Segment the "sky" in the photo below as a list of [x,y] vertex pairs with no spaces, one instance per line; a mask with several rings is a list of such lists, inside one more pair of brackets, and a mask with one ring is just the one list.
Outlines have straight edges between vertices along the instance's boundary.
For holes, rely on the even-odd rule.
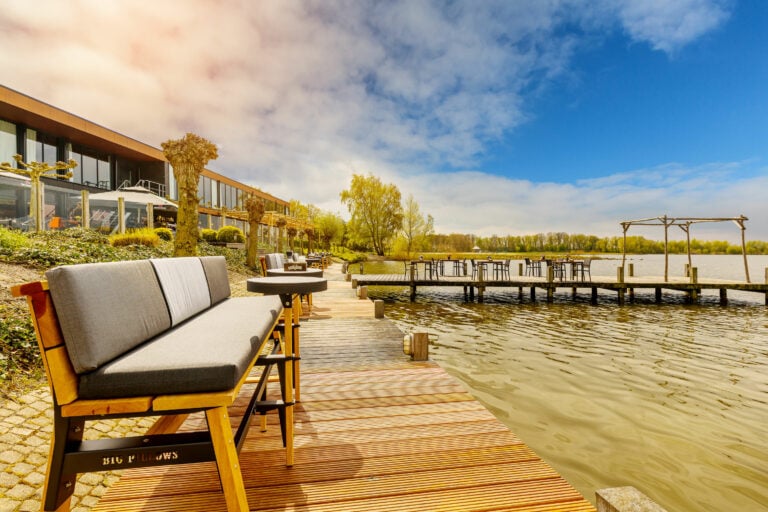
[[[218,144],[219,156],[208,168],[285,199],[294,199],[349,218],[339,197],[355,174],[375,176],[398,187],[404,199],[413,194],[423,214],[433,216],[436,232],[502,236],[559,232],[621,237],[620,221],[668,215],[675,217],[747,217],[747,240],[768,240],[768,3],[761,0],[473,0],[434,1],[291,0],[0,0],[0,84],[154,146],[192,131]],[[730,222],[693,226],[693,238],[739,241],[740,230]],[[636,227],[628,233],[660,240],[663,229]]]

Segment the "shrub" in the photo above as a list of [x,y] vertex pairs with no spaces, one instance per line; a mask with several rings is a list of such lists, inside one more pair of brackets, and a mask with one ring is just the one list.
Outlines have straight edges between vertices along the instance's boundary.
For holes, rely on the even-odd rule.
[[150,247],[157,247],[160,242],[160,237],[152,230],[146,228],[144,229],[135,230],[122,234],[118,234],[110,236],[110,242],[113,247],[123,247],[133,245],[140,245]]
[[9,255],[18,250],[29,245],[29,241],[27,237],[19,231],[11,230],[6,228],[0,227],[0,254],[4,254]]
[[163,227],[159,227],[154,229],[155,234],[162,240],[169,241],[173,241],[173,233],[171,229]]
[[217,239],[219,242],[234,243],[241,243],[245,242],[245,237],[241,229],[237,227],[233,226],[224,226],[218,230]]
[[217,232],[214,230],[205,228],[200,231],[200,239],[206,242],[211,243],[217,241]]

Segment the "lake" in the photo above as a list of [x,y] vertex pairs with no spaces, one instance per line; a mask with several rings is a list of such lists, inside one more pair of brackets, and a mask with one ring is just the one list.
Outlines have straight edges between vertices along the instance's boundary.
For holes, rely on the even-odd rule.
[[[369,297],[386,301],[386,315],[406,331],[431,332],[430,357],[465,384],[471,393],[591,501],[597,488],[633,485],[671,511],[767,511],[768,507],[768,315],[764,294],[729,292],[729,306],[720,307],[718,291],[704,292],[700,304],[686,305],[683,295],[666,291],[661,305],[654,302],[653,291],[636,291],[636,303],[618,306],[615,292],[599,292],[597,305],[591,305],[588,289],[573,298],[569,287],[558,291],[552,303],[531,300],[526,292],[521,300],[516,289],[487,288],[483,304],[465,302],[462,288],[419,287],[416,302],[410,302],[407,288],[368,287]],[[692,256],[700,278],[745,279],[742,256]],[[627,256],[637,275],[664,276],[664,255]],[[613,255],[592,263],[592,275],[615,276],[622,257]],[[749,256],[751,282],[764,282],[768,256]],[[402,273],[403,265],[399,262],[365,263],[365,273]],[[670,276],[683,274],[687,256],[670,255]]]

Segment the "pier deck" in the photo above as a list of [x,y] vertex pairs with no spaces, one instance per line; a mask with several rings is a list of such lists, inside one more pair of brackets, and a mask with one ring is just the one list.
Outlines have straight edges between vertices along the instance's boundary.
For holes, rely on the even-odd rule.
[[768,306],[768,283],[748,283],[741,281],[714,279],[697,279],[694,283],[690,278],[672,277],[666,281],[661,277],[627,277],[621,280],[615,277],[595,276],[588,280],[550,280],[545,277],[515,276],[505,279],[494,279],[484,280],[474,279],[468,276],[441,276],[437,278],[412,280],[402,274],[351,274],[352,286],[381,286],[406,287],[410,289],[410,296],[414,301],[418,287],[462,287],[470,300],[474,300],[475,292],[481,302],[484,291],[489,288],[517,288],[521,294],[523,289],[528,288],[532,298],[536,299],[536,290],[541,288],[547,295],[547,300],[551,300],[556,289],[571,289],[575,292],[580,289],[590,290],[592,301],[596,302],[598,289],[608,290],[616,292],[620,303],[624,302],[626,293],[632,296],[635,289],[654,289],[656,294],[656,300],[660,302],[662,290],[673,290],[687,294],[692,301],[697,300],[703,290],[719,290],[721,303],[727,303],[727,294],[728,290],[762,293]]
[[[519,510],[536,511],[596,511],[588,501],[470,395],[458,381],[432,362],[414,362],[402,353],[402,333],[390,320],[374,318],[373,302],[356,299],[348,281],[329,281],[329,290],[315,295],[311,318],[301,325],[302,401],[296,405],[295,466],[287,469],[276,416],[270,412],[268,432],[262,433],[254,420],[240,457],[250,509],[276,511],[442,511]],[[207,463],[128,470],[94,508],[103,511],[224,511],[225,507],[215,466]],[[181,430],[195,430],[203,419],[191,416]],[[241,415],[244,404],[237,403],[230,411],[231,416]]]

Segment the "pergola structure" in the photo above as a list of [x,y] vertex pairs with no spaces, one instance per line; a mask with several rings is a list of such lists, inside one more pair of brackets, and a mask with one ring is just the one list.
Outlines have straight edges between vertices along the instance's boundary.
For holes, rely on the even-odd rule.
[[670,226],[678,226],[686,233],[687,245],[688,265],[689,269],[692,268],[691,259],[690,230],[691,225],[699,223],[722,222],[732,221],[741,229],[741,238],[742,252],[745,269],[746,282],[750,284],[748,265],[746,251],[745,232],[746,228],[744,223],[749,219],[743,215],[731,218],[708,218],[686,217],[670,217],[665,215],[657,217],[626,221],[621,222],[624,238],[622,264],[622,268],[624,268],[626,257],[626,242],[627,232],[630,226],[655,226],[659,225],[664,227],[664,240],[665,262],[664,280],[668,282],[668,230]]

